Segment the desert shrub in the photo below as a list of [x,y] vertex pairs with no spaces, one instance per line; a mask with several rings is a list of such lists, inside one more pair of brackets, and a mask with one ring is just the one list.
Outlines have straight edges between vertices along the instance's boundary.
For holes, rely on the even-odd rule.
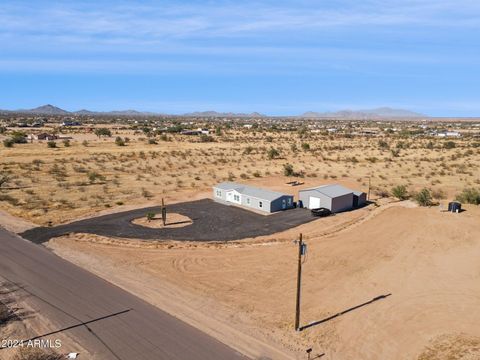
[[200,137],[200,142],[213,142],[216,140],[213,137],[205,134],[202,134]]
[[471,204],[480,205],[480,189],[470,188],[464,188],[461,193],[456,196],[456,199],[461,202]]
[[48,141],[47,143],[47,147],[50,148],[56,148],[57,146],[56,142],[54,141]]
[[399,157],[400,153],[400,149],[391,149],[391,153],[393,157]]
[[435,189],[431,191],[433,199],[437,199],[438,200],[447,198],[445,192],[441,189]]
[[94,131],[94,132],[99,138],[103,136],[107,137],[111,137],[112,136],[111,131],[107,128],[99,128]]
[[155,217],[155,213],[153,212],[148,212],[146,215],[146,217],[149,222],[153,220]]
[[56,353],[52,351],[38,348],[26,347],[20,347],[17,352],[13,357],[12,360],[57,360],[64,359],[64,356]]
[[267,155],[268,159],[274,159],[280,156],[280,152],[276,149],[272,147],[268,150]]
[[399,185],[392,188],[391,192],[393,196],[400,200],[405,200],[409,198],[407,187],[404,185]]
[[4,324],[5,324],[12,319],[13,314],[7,306],[1,302],[0,303],[0,326]]
[[309,143],[303,143],[301,144],[302,150],[306,151],[310,150],[310,146]]
[[14,131],[11,136],[11,140],[12,139],[14,143],[27,143],[26,135],[24,132],[18,131]]
[[249,178],[247,174],[243,173],[241,175],[240,173],[240,178],[243,179],[248,179]]
[[70,147],[70,145],[71,145],[69,140],[68,139],[64,139],[66,140],[63,140],[63,145],[66,147]]
[[7,129],[6,127],[2,126],[0,126],[0,134],[2,134],[6,133]]
[[88,141],[86,140],[85,139],[82,143],[83,146],[87,147],[88,145]]
[[155,145],[153,144],[157,144],[157,140],[156,142],[155,138],[151,138],[148,140],[148,144]]
[[252,174],[253,176],[257,178],[261,177],[261,173],[257,170],[258,171],[254,171]]
[[118,146],[124,146],[126,145],[124,140],[119,136],[117,136],[115,140],[115,144]]
[[390,194],[388,190],[381,188],[377,189],[374,192],[376,195],[382,198],[386,198],[390,196]]
[[161,141],[168,141],[169,139],[167,135],[168,134],[161,134],[159,138],[160,138]]
[[8,138],[3,140],[3,145],[8,148],[10,148],[14,146],[15,142],[10,138]]
[[448,141],[444,143],[444,148],[447,149],[452,149],[456,147],[456,146],[455,142],[451,141]]
[[11,178],[10,174],[4,171],[0,172],[0,188],[9,181],[11,180]]
[[293,176],[294,174],[294,172],[293,165],[292,165],[288,163],[283,165],[283,172],[285,176]]
[[378,144],[381,149],[387,149],[389,148],[389,144],[385,141],[383,140],[379,140]]
[[415,201],[421,206],[429,206],[433,205],[433,198],[431,192],[428,188],[424,188],[414,195],[414,197]]
[[251,154],[254,149],[252,146],[248,146],[244,149],[243,154],[247,155],[250,154]]
[[105,181],[105,176],[102,175],[97,172],[93,171],[89,171],[87,174],[88,180],[89,178],[90,183],[94,183],[97,180],[101,181]]

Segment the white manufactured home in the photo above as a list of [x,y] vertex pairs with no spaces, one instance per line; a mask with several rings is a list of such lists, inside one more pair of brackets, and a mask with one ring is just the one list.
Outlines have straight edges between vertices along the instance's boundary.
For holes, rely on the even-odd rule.
[[289,209],[294,207],[293,196],[269,190],[232,182],[223,182],[214,186],[213,187],[213,199],[220,202],[233,204],[252,209],[269,213]]

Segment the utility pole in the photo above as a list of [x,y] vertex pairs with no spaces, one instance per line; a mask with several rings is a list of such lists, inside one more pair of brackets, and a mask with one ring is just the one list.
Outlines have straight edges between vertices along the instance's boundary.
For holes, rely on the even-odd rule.
[[[296,303],[295,324],[295,331],[301,331],[300,324],[300,311],[301,291],[301,284],[302,262],[302,255],[305,255],[306,251],[306,244],[303,243],[302,233],[300,233],[298,243],[298,258],[297,281]],[[297,241],[294,242],[297,243]]]
[[371,176],[369,176],[368,191],[367,201],[370,201],[370,197],[371,181]]
[[162,203],[161,210],[163,225],[166,226],[166,220],[167,210],[164,203],[164,198],[162,198]]

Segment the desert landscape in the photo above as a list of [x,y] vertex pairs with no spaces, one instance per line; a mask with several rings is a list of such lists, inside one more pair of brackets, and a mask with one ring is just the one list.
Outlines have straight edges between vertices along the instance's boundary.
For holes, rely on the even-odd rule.
[[[309,347],[324,359],[474,359],[480,357],[479,298],[480,209],[475,203],[480,181],[480,146],[477,122],[408,121],[386,122],[346,121],[285,121],[279,130],[277,121],[251,120],[247,124],[197,119],[189,128],[210,128],[209,135],[190,135],[158,129],[158,124],[131,125],[110,123],[64,128],[53,122],[31,133],[55,133],[68,139],[55,139],[55,145],[36,140],[2,148],[0,162],[3,179],[0,196],[1,225],[18,233],[39,226],[54,226],[97,216],[160,205],[163,200],[168,205],[212,197],[212,186],[223,181],[236,181],[297,196],[299,190],[326,184],[337,183],[369,193],[369,204],[362,208],[319,219],[276,234],[232,241],[192,241],[152,240],[111,237],[79,232],[53,238],[43,245],[56,254],[88,270],[202,330],[251,358],[302,359]],[[292,243],[301,233],[309,247],[303,266],[301,313],[302,331],[296,332],[293,327],[296,283],[296,246]],[[160,230],[163,226],[160,214],[146,213],[133,224]],[[197,220],[171,213],[171,227],[187,227]],[[464,211],[457,213],[446,212],[447,203],[456,198],[462,201]],[[19,130],[6,125],[2,140],[15,136]],[[443,138],[435,135],[448,130],[462,135],[454,138]],[[161,121],[161,129],[168,129],[173,123]],[[289,186],[293,179],[300,185]]]

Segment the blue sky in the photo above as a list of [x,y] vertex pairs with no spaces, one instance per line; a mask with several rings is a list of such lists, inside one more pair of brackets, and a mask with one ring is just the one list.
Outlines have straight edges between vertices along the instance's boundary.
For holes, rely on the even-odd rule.
[[480,116],[480,0],[382,0],[212,1],[42,1],[2,0],[0,4],[0,109],[31,108],[48,102],[69,110],[85,108],[93,110],[133,109],[171,113],[209,110],[246,112],[257,111],[272,115],[297,114],[307,111],[329,111],[387,106],[410,109],[435,116]]

